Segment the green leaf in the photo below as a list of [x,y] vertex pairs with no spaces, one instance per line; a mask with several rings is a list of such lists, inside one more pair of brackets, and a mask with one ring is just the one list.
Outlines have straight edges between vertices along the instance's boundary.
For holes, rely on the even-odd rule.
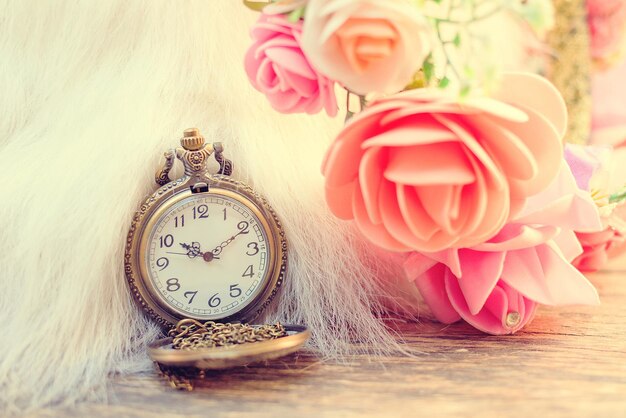
[[411,81],[403,90],[412,90],[426,87],[427,83],[425,75],[423,70],[420,70],[416,73],[415,73]]
[[444,76],[439,82],[439,86],[440,88],[444,88],[448,86],[450,81],[449,78]]
[[471,90],[471,88],[470,84],[464,83],[461,88],[459,94],[461,98],[465,98],[466,97],[470,94]]
[[457,33],[452,42],[457,47],[459,47],[461,43],[461,38],[459,33]]
[[427,82],[430,82],[434,74],[434,65],[432,61],[432,55],[429,55],[426,59],[423,64],[422,71],[423,69],[424,76]]
[[269,4],[269,3],[270,2],[266,1],[265,1],[243,0],[244,5],[251,10],[259,12],[262,11],[265,6]]
[[303,6],[302,8],[296,9],[289,13],[288,17],[287,15],[287,20],[293,23],[297,22],[299,20],[304,16],[305,9]]
[[476,77],[476,70],[470,66],[468,65],[467,65],[463,68],[463,72],[466,77],[470,79],[472,79]]

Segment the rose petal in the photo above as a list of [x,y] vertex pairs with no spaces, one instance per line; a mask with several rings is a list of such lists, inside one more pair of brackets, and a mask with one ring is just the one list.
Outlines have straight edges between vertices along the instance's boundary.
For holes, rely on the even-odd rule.
[[440,264],[428,270],[425,274],[418,277],[415,282],[424,300],[437,320],[445,324],[450,324],[462,319],[450,302],[446,291],[445,282],[445,275],[446,267]]
[[564,136],[567,128],[567,109],[564,99],[556,87],[544,78],[535,74],[529,73],[520,73],[510,72],[505,74],[500,85],[499,92],[495,97],[524,109],[534,109],[535,113],[543,114],[546,120],[549,120],[554,127],[560,140]]
[[468,184],[474,182],[476,178],[467,157],[458,144],[448,143],[430,144],[426,145],[391,149],[389,155],[389,161],[384,174],[385,178],[391,181],[408,185],[421,185]]
[[460,262],[462,266],[462,273],[458,278],[459,286],[463,294],[468,306],[469,312],[474,315],[480,311],[500,278],[503,268],[506,253],[502,252],[493,253],[474,251],[467,249],[463,249],[459,251]]
[[370,240],[377,243],[378,246],[389,251],[394,251],[401,252],[410,251],[410,248],[403,245],[394,238],[393,238],[382,224],[373,224],[368,217],[360,190],[359,188],[355,188],[355,191],[353,195],[353,211],[355,221],[361,232]]
[[537,261],[543,274],[529,274],[537,271],[529,272],[524,268],[531,265],[532,257],[528,257],[531,252],[525,251],[516,252],[507,257],[501,279],[527,297],[539,303],[550,305],[581,304],[594,305],[599,304],[597,292],[591,283],[561,255],[554,243],[549,243],[533,248],[536,253]]

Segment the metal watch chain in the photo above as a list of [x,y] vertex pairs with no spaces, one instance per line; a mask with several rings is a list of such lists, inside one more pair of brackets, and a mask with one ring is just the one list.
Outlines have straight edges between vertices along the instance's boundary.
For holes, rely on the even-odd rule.
[[[193,319],[183,319],[167,333],[172,339],[172,349],[191,351],[201,349],[206,349],[258,342],[280,338],[287,335],[285,328],[279,323],[273,325],[269,324],[258,326],[239,323],[220,323],[209,321],[203,323]],[[194,381],[204,379],[206,374],[205,370],[193,367],[174,367],[161,364],[155,363],[160,374],[173,388],[190,391],[194,389]]]

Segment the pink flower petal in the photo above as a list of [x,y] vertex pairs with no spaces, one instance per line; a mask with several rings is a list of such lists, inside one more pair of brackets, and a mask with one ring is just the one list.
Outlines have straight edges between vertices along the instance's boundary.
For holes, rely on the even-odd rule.
[[492,116],[520,123],[528,121],[528,115],[523,111],[505,102],[511,102],[505,97],[503,102],[486,97],[473,97],[466,100],[461,106],[480,110]]
[[314,70],[300,48],[302,22],[289,22],[285,16],[262,14],[252,30],[251,35],[256,41],[247,52],[244,61],[246,72],[254,88],[265,94],[273,108],[284,113],[306,113],[313,114],[325,109],[330,116],[336,114],[337,107],[335,94],[332,88],[333,82]]
[[363,153],[360,146],[359,136],[352,136],[338,139],[331,147],[329,152],[326,157],[325,167],[326,185],[333,188],[352,182],[357,178],[360,160]]
[[369,218],[364,205],[363,198],[359,188],[356,188],[353,197],[353,211],[355,221],[361,232],[370,240],[377,243],[378,246],[386,250],[391,251],[403,252],[410,251],[410,248],[405,246],[395,239],[386,229],[382,224],[373,224]]
[[[599,303],[597,292],[591,283],[562,256],[554,244],[548,243],[531,249],[517,251],[509,254],[505,263],[502,280],[530,299],[542,304],[552,305],[579,304],[595,305]],[[531,271],[527,270],[535,265]]]
[[565,161],[561,161],[559,173],[545,190],[527,199],[524,209],[516,218],[516,222],[531,224],[547,224],[579,231],[590,232],[602,230],[602,226],[597,207],[589,193],[579,189],[573,176]]
[[398,205],[398,199],[396,195],[396,186],[392,183],[388,181],[383,181],[381,185],[381,191],[378,204],[380,208],[382,223],[389,234],[408,248],[420,247],[424,245],[425,241],[418,236],[412,233],[403,216]]
[[414,234],[419,238],[425,241],[431,240],[434,235],[438,230],[438,226],[433,221],[422,205],[421,201],[413,187],[396,184],[397,191],[398,203],[402,216],[410,230]]
[[450,142],[457,141],[457,136],[451,133],[438,123],[428,118],[421,118],[418,120],[414,120],[415,125],[406,124],[372,137],[363,142],[363,148],[376,146],[397,147],[404,147],[412,145],[420,145],[432,143]]
[[[445,277],[445,281],[446,291],[453,307],[460,315],[464,320],[476,328],[484,332],[495,335],[511,334],[517,331],[532,320],[535,310],[536,305],[533,301],[525,299],[514,290],[509,288],[505,283],[499,282],[485,303],[485,306],[476,314],[471,313],[464,298],[456,278],[447,270]],[[518,321],[513,323],[509,323],[509,314],[514,314]]]
[[489,118],[478,116],[471,121],[480,130],[483,145],[498,163],[504,172],[510,177],[522,180],[530,180],[538,174],[538,168],[533,155],[521,139]]
[[404,271],[408,281],[413,281],[439,263],[432,258],[417,252],[410,252],[406,257],[402,265]]
[[489,253],[474,251],[466,249],[459,250],[460,261],[462,268],[461,274],[458,278],[459,286],[468,305],[469,312],[474,315],[480,311],[500,278],[503,268],[506,253],[501,252]]
[[519,124],[507,121],[500,121],[502,127],[508,130],[513,134],[520,138],[524,138],[524,143],[534,157],[537,165],[537,174],[531,180],[523,180],[511,179],[510,182],[520,194],[527,196],[535,194],[546,188],[558,173],[563,156],[563,152],[561,138],[553,124],[545,117],[533,109],[522,107],[529,117],[529,121],[523,124]]
[[467,157],[460,148],[457,142],[432,144],[391,149],[389,155],[389,161],[384,174],[385,178],[391,181],[408,185],[419,185],[468,184],[474,182],[476,178]]
[[354,189],[358,187],[358,185],[353,183],[348,183],[342,186],[334,187],[326,186],[325,191],[326,201],[332,213],[338,218],[346,220],[351,220],[355,217],[352,210],[353,206],[353,199]]
[[536,113],[545,115],[545,119],[549,120],[554,127],[559,138],[563,138],[567,128],[567,110],[565,102],[560,93],[553,84],[549,82],[544,78],[531,73],[507,73],[503,78],[499,91],[496,97],[500,99],[523,109],[534,109]]
[[534,247],[538,245],[543,244],[554,238],[559,232],[559,228],[552,226],[535,226],[513,223],[505,226],[497,235],[493,237],[487,242],[471,247],[477,251],[490,252],[503,252]]
[[379,206],[380,199],[379,198],[381,185],[384,181],[382,173],[385,163],[387,159],[386,152],[378,148],[369,148],[363,154],[358,175],[359,175],[359,183],[368,215],[372,222],[380,224],[382,221]]
[[578,268],[573,262],[576,257],[583,253],[583,248],[577,238],[577,234],[573,231],[564,229],[552,239],[557,246],[565,259],[573,264]]
[[418,277],[415,282],[424,300],[438,321],[448,325],[462,319],[450,302],[446,291],[444,275],[447,269],[443,265],[439,264],[429,270],[424,274]]

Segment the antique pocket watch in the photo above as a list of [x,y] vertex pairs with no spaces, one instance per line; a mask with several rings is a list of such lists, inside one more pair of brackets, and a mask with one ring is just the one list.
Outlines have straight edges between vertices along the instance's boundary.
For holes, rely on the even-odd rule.
[[[224,157],[222,143],[207,144],[197,129],[187,129],[181,141],[182,148],[165,152],[165,165],[155,174],[159,189],[148,198],[134,215],[127,239],[124,263],[127,281],[134,299],[148,315],[165,328],[188,331],[185,322],[191,321],[199,326],[203,323],[241,323],[253,321],[271,302],[285,278],[287,266],[287,241],[279,219],[267,201],[248,186],[231,178],[233,163]],[[303,345],[310,333],[303,327],[285,326],[284,336],[269,342],[260,337],[247,347],[225,346],[195,350],[175,350],[171,338],[158,341],[149,348],[152,358],[164,364],[189,366],[200,365],[205,368],[223,368],[287,354]],[[169,174],[177,158],[184,164],[184,175],[176,180],[170,180]],[[212,155],[217,162],[220,170],[214,175],[209,173],[208,164]]]

